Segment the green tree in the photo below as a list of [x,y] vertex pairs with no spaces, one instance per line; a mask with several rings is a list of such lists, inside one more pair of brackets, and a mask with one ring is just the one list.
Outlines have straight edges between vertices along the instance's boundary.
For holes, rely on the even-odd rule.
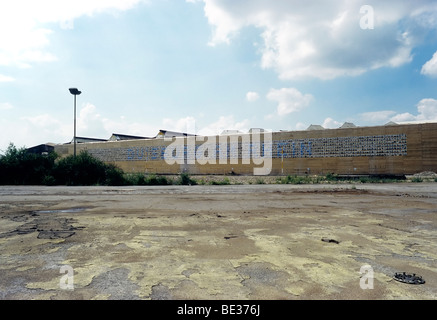
[[107,164],[95,158],[85,151],[82,151],[76,156],[71,155],[61,159],[56,163],[53,172],[57,184],[70,185],[120,185],[124,184],[123,171],[114,165]]
[[19,149],[11,142],[6,151],[3,155],[0,155],[0,184],[23,184],[27,185],[34,184],[41,184],[45,181],[50,181],[52,176],[52,171],[55,161],[58,156],[53,152],[47,155],[45,155],[30,153],[24,148]]

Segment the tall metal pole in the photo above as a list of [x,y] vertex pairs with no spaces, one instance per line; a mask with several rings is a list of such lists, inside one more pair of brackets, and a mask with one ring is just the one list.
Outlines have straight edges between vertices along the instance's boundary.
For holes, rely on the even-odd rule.
[[69,88],[70,93],[73,95],[74,95],[74,135],[73,139],[74,147],[74,157],[76,157],[76,120],[76,96],[81,94],[81,90],[80,92],[77,88]]
[[76,157],[76,94],[74,94],[74,157]]

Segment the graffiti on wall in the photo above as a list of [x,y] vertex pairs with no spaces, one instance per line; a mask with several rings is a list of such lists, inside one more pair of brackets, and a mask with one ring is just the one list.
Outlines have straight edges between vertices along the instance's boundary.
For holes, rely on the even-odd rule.
[[407,155],[407,139],[405,134],[399,134],[397,135],[358,136],[344,137],[321,138],[301,139],[294,140],[292,139],[278,141],[274,141],[272,156],[275,158],[315,158],[338,157],[360,157],[383,156],[387,157],[394,156],[402,156]]
[[[224,147],[219,143],[214,146],[206,148],[210,153],[212,149],[216,154],[216,159],[238,159],[249,158],[250,154],[257,153],[263,157],[266,153],[271,154],[272,158],[315,158],[338,157],[368,157],[381,156],[385,157],[402,156],[407,155],[407,138],[406,134],[395,134],[393,135],[359,136],[341,137],[317,138],[297,139],[275,140],[268,144],[262,143],[259,145],[244,141],[240,141],[236,144],[228,144],[224,146],[225,150],[220,149]],[[134,147],[123,149],[111,149],[120,153],[121,159],[115,159],[121,161],[160,161],[165,160],[165,151],[167,146],[164,145],[160,146],[154,146]],[[187,159],[195,156],[199,149],[206,146],[200,144],[196,144],[191,148],[185,144],[184,148],[183,157]]]

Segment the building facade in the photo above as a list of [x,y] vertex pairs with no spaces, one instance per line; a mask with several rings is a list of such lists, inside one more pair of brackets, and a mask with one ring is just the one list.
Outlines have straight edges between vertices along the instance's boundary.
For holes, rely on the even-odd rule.
[[[262,130],[252,130],[248,133],[232,133],[206,137],[190,135],[179,137],[145,139],[83,143],[77,145],[77,151],[86,150],[92,155],[105,162],[115,164],[127,172],[135,172],[165,174],[177,174],[183,172],[194,174],[221,174],[264,175],[325,175],[329,173],[344,175],[407,175],[425,171],[437,172],[437,123],[424,123],[420,124],[391,125],[368,127],[347,126],[337,129],[269,132]],[[62,156],[73,155],[73,146],[69,144],[55,146],[55,151]]]

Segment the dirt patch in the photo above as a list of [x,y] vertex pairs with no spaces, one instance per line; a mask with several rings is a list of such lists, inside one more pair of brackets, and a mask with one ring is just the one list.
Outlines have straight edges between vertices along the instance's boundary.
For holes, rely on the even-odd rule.
[[[174,299],[437,299],[437,184],[402,183],[398,184],[352,185],[257,185],[134,187],[3,187],[0,192],[0,273],[0,299],[120,299],[124,300],[147,299],[157,300]],[[419,275],[425,280],[423,285],[411,285],[394,280],[393,276],[400,272]],[[364,265],[373,269],[373,289],[364,289],[359,285],[366,274],[360,271]],[[70,275],[75,288],[67,291],[60,286],[60,281]],[[72,271],[71,275],[63,271],[62,267]]]
[[[84,228],[80,226],[73,226],[77,221],[72,218],[68,218],[57,216],[58,211],[54,210],[52,211],[30,212],[30,213],[14,215],[9,214],[0,218],[4,219],[8,219],[14,222],[25,222],[10,232],[0,233],[0,238],[7,238],[16,235],[23,235],[35,232],[38,233],[37,238],[40,239],[64,239],[73,236],[77,231]],[[66,212],[61,211],[58,212],[68,213],[77,211],[64,210]]]

